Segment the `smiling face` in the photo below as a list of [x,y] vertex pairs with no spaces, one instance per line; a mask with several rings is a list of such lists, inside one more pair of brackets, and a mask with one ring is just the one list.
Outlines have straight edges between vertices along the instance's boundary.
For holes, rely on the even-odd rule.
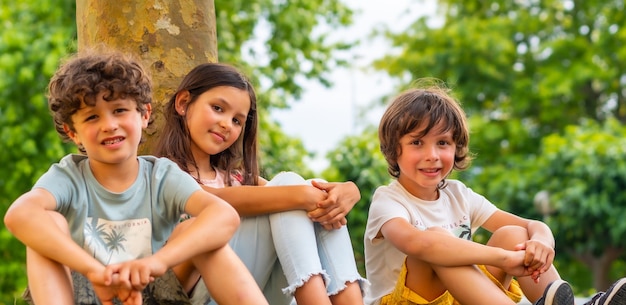
[[136,162],[137,152],[142,136],[142,129],[147,127],[148,121],[151,111],[151,106],[147,103],[147,110],[143,115],[138,111],[136,102],[132,99],[119,99],[112,101],[105,101],[103,97],[105,93],[99,93],[96,98],[95,106],[88,106],[83,103],[79,109],[71,116],[73,129],[66,124],[63,126],[66,133],[77,145],[83,146],[90,161],[91,168],[103,165],[108,166],[124,166],[130,162]]
[[191,139],[191,149],[195,160],[199,163],[203,160],[210,159],[211,155],[217,154],[227,149],[236,142],[242,133],[251,104],[248,91],[228,86],[218,86],[203,93],[194,101],[187,106],[188,92],[181,92],[177,98],[176,110],[180,115],[185,116],[187,126]]
[[410,193],[419,198],[425,200],[434,200],[438,198],[438,184],[448,176],[453,169],[455,158],[456,145],[453,139],[453,132],[450,130],[444,131],[445,127],[444,123],[440,122],[424,135],[422,135],[425,126],[420,126],[413,131],[401,137],[399,141],[399,152],[397,162],[400,172],[398,180]]

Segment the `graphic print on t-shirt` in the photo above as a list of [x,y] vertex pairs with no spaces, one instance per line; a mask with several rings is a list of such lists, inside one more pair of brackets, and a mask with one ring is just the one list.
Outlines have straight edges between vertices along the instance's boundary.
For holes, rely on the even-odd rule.
[[118,263],[151,255],[152,250],[151,239],[151,223],[147,218],[117,221],[112,221],[104,219],[94,218],[88,217],[84,229],[85,243],[82,247],[95,258],[99,261],[106,265]]
[[[438,226],[452,233],[453,235],[466,240],[471,240],[472,235],[469,218],[468,216],[463,216],[457,221],[444,224]],[[429,227],[420,219],[415,219],[413,226],[418,229],[424,231]]]

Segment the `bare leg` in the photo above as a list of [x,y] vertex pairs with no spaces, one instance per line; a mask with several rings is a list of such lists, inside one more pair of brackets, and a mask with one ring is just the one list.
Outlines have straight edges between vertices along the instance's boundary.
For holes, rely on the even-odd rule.
[[325,284],[322,276],[318,274],[310,277],[304,284],[296,289],[294,295],[298,305],[331,305],[330,299],[327,295]]
[[268,304],[268,303],[254,279],[243,263],[229,245],[206,254],[200,255],[194,258],[193,262],[197,269],[201,272],[203,280],[212,296],[218,304],[227,305],[251,305]]
[[[200,279],[200,272],[196,268],[191,260],[182,263],[176,266],[172,267],[172,269],[182,286],[188,295],[198,282]],[[184,232],[195,219],[196,218],[192,218],[178,224],[173,231],[169,238],[170,240],[175,238]]]
[[[474,304],[516,304],[474,265],[454,267],[445,267],[437,265],[433,265],[415,258],[407,257],[406,263],[407,269],[406,286],[427,300],[431,301],[441,296],[446,290],[450,292],[454,298],[463,304],[469,305]],[[428,230],[434,230],[442,232],[448,232],[444,230],[434,228]],[[475,288],[480,286],[480,290]]]
[[331,301],[333,305],[360,305],[364,304],[362,295],[359,283],[355,281],[356,282],[350,282],[346,283],[346,288],[345,288],[337,294],[330,297]]
[[[450,267],[432,266],[422,261],[414,259],[407,258],[407,268],[408,272],[406,282],[406,286],[428,300],[431,301],[440,296],[447,290],[451,293],[456,300],[463,304],[509,304],[511,305],[516,304],[485,276],[477,267],[473,266]],[[480,290],[475,288],[480,286]]]
[[[268,304],[260,289],[252,276],[246,267],[229,245],[223,247],[194,257],[191,261],[180,264],[172,268],[183,287],[188,292],[197,284],[201,274],[201,276],[212,298],[216,300],[218,304],[239,304],[243,305],[250,304]],[[193,218],[178,225],[172,233],[169,239],[174,239],[185,231],[194,220]]]
[[[34,303],[38,305],[43,304],[74,304],[72,283],[69,269],[55,261],[43,256],[28,247],[26,250],[26,259],[28,282],[30,293]],[[61,230],[69,235],[69,230],[67,222],[63,216],[55,212],[50,212],[50,215],[61,229]]]

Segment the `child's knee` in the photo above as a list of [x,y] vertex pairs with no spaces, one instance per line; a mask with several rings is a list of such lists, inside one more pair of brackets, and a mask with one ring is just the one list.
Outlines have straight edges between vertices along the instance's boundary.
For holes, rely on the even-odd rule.
[[487,244],[490,246],[494,246],[506,249],[513,249],[517,244],[522,243],[529,240],[528,232],[525,227],[517,226],[510,225],[508,226],[504,226],[493,232],[493,233]]
[[274,186],[285,185],[302,185],[306,184],[306,183],[305,179],[298,174],[294,172],[285,171],[278,174],[266,184],[269,186],[272,185]]

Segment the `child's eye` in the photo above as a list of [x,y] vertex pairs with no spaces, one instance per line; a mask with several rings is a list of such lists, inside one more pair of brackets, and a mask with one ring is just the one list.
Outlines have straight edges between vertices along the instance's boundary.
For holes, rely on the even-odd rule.
[[114,110],[114,113],[122,113],[128,111],[128,109],[124,108],[118,108]]
[[409,144],[416,145],[420,145],[422,143],[421,140],[415,140],[413,141]]
[[98,117],[95,115],[89,115],[91,116],[87,116],[84,120],[86,122],[91,121],[96,119]]
[[451,144],[447,141],[441,140],[440,142],[439,140],[439,145],[443,145],[441,146],[445,145],[447,145]]
[[233,123],[237,125],[241,125],[241,121],[239,119],[235,118],[233,119]]
[[223,110],[221,106],[217,105],[213,105],[212,107],[215,111],[220,112],[224,111]]

